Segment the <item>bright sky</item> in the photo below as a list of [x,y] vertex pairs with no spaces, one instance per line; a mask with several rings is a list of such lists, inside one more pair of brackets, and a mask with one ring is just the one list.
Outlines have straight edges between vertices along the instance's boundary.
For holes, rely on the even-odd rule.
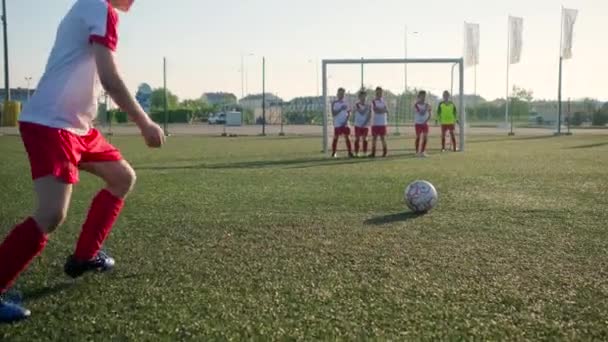
[[[162,59],[165,55],[169,61],[169,88],[182,98],[199,97],[203,92],[223,90],[241,94],[241,54],[254,54],[246,59],[248,93],[261,92],[261,56],[267,57],[267,90],[287,99],[297,96],[316,94],[316,61],[323,58],[404,57],[405,24],[409,29],[409,57],[461,57],[463,48],[463,21],[479,23],[481,27],[481,63],[478,69],[477,91],[486,98],[505,97],[506,79],[507,19],[509,14],[524,17],[524,48],[522,63],[512,67],[511,83],[535,90],[535,97],[553,99],[557,97],[557,86],[561,5],[580,10],[575,32],[574,59],[564,62],[564,98],[586,96],[608,100],[608,44],[606,44],[608,0],[517,0],[501,1],[475,0],[445,1],[377,0],[373,1],[319,0],[297,1],[273,0],[227,0],[217,1],[193,0],[137,0],[131,12],[121,17],[120,39],[118,57],[127,83],[134,91],[140,82],[147,82],[156,87],[162,86]],[[38,80],[42,74],[58,23],[75,0],[7,0],[9,20],[10,58],[12,86],[25,86],[25,76]],[[437,91],[449,87],[449,66],[410,66],[409,71],[409,84]],[[366,68],[366,84],[383,86],[401,91],[404,83],[402,66]],[[344,86],[354,91],[360,81],[359,66],[331,70],[330,87]],[[466,93],[473,93],[473,70],[466,70]]]

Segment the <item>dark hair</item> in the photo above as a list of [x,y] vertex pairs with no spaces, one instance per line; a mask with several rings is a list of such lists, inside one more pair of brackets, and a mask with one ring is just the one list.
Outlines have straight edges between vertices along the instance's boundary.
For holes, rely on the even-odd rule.
[[376,91],[383,91],[383,88],[382,87],[378,87],[377,86]]
[[367,95],[367,91],[365,89],[361,89],[358,93],[359,96],[366,95]]
[[419,92],[418,94],[419,98],[421,96],[426,96],[427,94],[427,92],[423,90]]
[[443,93],[443,95],[449,95],[447,96],[451,95],[449,91],[445,90]]
[[345,92],[345,89],[341,87],[338,89],[338,92]]

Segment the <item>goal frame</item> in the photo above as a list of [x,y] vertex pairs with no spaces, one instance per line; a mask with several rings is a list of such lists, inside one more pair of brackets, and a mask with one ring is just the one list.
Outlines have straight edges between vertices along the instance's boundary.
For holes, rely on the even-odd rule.
[[[459,118],[459,129],[460,151],[464,153],[466,144],[465,140],[466,132],[466,115],[464,103],[464,58],[415,58],[375,59],[363,59],[322,59],[322,74],[323,118],[323,153],[328,154],[329,150],[329,125],[328,78],[328,67],[332,65],[357,65],[378,64],[447,64],[458,65],[459,73],[459,102],[458,106]],[[452,82],[453,80],[453,72],[452,74]]]

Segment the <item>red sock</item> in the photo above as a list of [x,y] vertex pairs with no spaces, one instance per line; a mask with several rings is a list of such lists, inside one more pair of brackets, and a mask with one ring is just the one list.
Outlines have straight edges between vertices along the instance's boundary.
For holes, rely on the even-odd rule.
[[423,138],[422,147],[421,151],[423,154],[426,150],[427,142],[427,138]]
[[415,142],[416,153],[419,153],[420,138],[421,137],[417,136]]
[[111,230],[113,225],[118,217],[124,204],[124,200],[118,198],[106,190],[102,190],[94,199],[83,227],[78,241],[74,255],[76,260],[85,261],[93,259],[98,253]]
[[363,152],[366,153],[367,153],[368,149],[368,142],[369,141],[365,140],[363,142]]
[[41,231],[34,219],[29,218],[22,223],[18,225],[13,229],[0,246],[0,261],[2,265],[0,268],[0,294],[6,292],[13,284],[20,273],[25,270],[34,258],[40,254],[46,245],[49,237]]
[[346,144],[348,151],[349,154],[352,154],[352,145],[350,140],[348,136],[346,136]]
[[452,136],[451,138],[453,151],[456,151],[457,149],[456,140],[455,136]]
[[332,154],[335,154],[337,150],[338,140],[337,138],[334,138],[332,145]]
[[359,139],[356,139],[355,142],[355,153],[358,154],[360,150],[360,143]]

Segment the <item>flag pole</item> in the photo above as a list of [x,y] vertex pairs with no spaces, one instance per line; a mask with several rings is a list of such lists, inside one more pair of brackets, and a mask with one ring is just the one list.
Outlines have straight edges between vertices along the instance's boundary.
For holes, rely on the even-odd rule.
[[562,105],[562,88],[563,66],[563,32],[564,26],[563,28],[564,18],[564,10],[563,5],[561,9],[560,24],[560,40],[559,63],[558,87],[558,118],[557,123],[558,123],[556,135],[561,135]]
[[[511,53],[511,18],[509,15],[508,22],[508,38],[507,61],[507,66],[506,89],[506,99],[505,120],[505,127],[509,127],[509,93],[510,75]],[[509,135],[513,135],[513,128],[511,124]]]

